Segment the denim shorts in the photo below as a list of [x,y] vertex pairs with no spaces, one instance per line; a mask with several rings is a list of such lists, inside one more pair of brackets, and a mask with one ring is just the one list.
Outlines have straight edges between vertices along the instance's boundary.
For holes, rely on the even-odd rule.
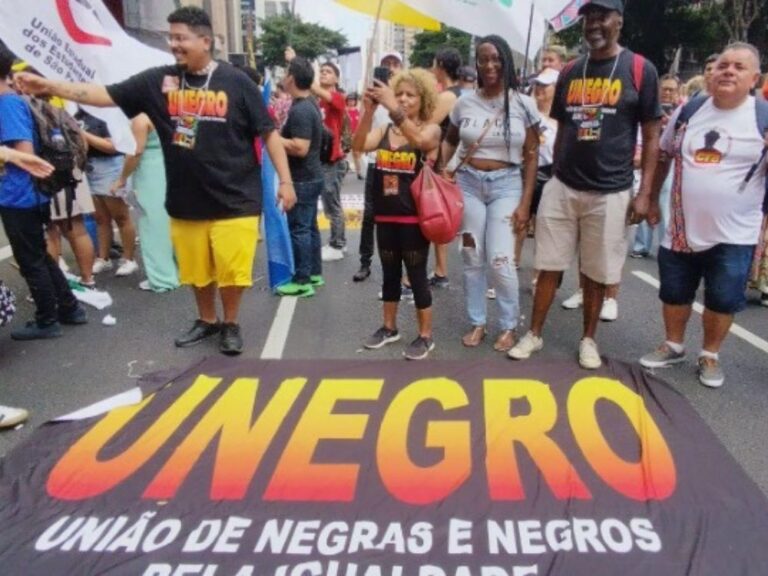
[[704,304],[706,308],[716,313],[732,315],[744,309],[746,305],[746,291],[755,245],[746,245],[719,244],[707,250],[693,253],[675,252],[663,247],[659,248],[658,259],[660,278],[660,299],[667,305],[690,305],[695,299],[696,292],[702,279],[704,280]]
[[112,185],[121,176],[124,160],[124,156],[121,154],[110,156],[89,158],[86,169],[87,178],[90,189],[93,196],[111,196],[110,189]]

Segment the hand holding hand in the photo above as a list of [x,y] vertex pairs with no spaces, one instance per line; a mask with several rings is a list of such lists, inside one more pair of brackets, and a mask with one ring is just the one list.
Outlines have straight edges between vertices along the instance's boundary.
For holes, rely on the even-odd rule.
[[628,224],[632,225],[640,223],[647,218],[650,206],[650,197],[646,194],[638,194],[633,200],[631,204],[627,220]]

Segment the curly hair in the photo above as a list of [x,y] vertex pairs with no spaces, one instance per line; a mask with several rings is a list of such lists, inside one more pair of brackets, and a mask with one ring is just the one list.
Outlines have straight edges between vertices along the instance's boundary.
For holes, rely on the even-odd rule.
[[406,71],[400,72],[394,76],[390,83],[392,90],[396,93],[401,83],[410,83],[416,90],[420,97],[421,103],[418,116],[421,121],[426,122],[432,117],[437,103],[437,85],[434,75],[425,69],[415,68]]

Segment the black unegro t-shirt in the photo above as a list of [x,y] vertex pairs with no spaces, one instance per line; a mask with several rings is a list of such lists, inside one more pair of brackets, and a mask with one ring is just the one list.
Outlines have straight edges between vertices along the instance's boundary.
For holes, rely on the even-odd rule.
[[376,152],[376,158],[374,167],[373,196],[374,215],[390,217],[416,216],[417,212],[415,203],[410,188],[422,167],[422,152],[407,143],[397,148],[392,148],[390,141],[391,123],[387,128],[383,138]]
[[[208,76],[186,74],[186,81],[177,66],[167,66],[150,69],[120,83],[108,86],[106,91],[129,118],[145,112],[156,127],[163,151],[167,181],[166,209],[173,218],[194,220],[221,219],[259,215],[262,207],[261,170],[255,159],[253,145],[255,137],[266,134],[275,128],[263,102],[259,88],[243,73],[226,63],[219,62],[212,74],[207,89],[202,91]],[[196,121],[198,126],[194,145],[191,149],[174,144],[173,139],[179,120],[189,129]]]
[[[560,148],[555,151],[555,175],[568,186],[578,190],[610,193],[631,189],[633,182],[633,161],[638,131],[641,124],[661,117],[657,70],[647,59],[642,70],[642,82],[638,93],[633,76],[634,57],[631,51],[624,49],[616,57],[605,60],[592,60],[583,56],[567,67],[558,79],[551,116],[559,122]],[[615,63],[616,69],[612,79],[610,75]]]
[[317,104],[307,98],[298,98],[293,101],[285,123],[280,134],[286,139],[297,138],[310,141],[309,151],[305,157],[288,156],[290,170],[293,181],[298,182],[311,182],[323,179],[322,165],[320,159],[321,138],[323,127],[321,112]]

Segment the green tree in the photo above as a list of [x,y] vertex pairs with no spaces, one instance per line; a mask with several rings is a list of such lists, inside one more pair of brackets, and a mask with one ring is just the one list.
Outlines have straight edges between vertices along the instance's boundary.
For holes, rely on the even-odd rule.
[[284,51],[287,46],[292,46],[298,55],[312,60],[332,50],[337,50],[347,46],[348,41],[345,35],[338,31],[334,31],[314,23],[303,22],[300,17],[289,13],[266,18],[260,20],[263,33],[258,39],[257,45],[263,56],[263,61],[267,66],[284,65]]
[[415,35],[413,50],[410,57],[411,66],[428,68],[432,66],[434,57],[438,49],[448,46],[456,48],[461,53],[463,61],[467,64],[470,52],[471,35],[460,30],[443,25],[440,31],[425,31]]

